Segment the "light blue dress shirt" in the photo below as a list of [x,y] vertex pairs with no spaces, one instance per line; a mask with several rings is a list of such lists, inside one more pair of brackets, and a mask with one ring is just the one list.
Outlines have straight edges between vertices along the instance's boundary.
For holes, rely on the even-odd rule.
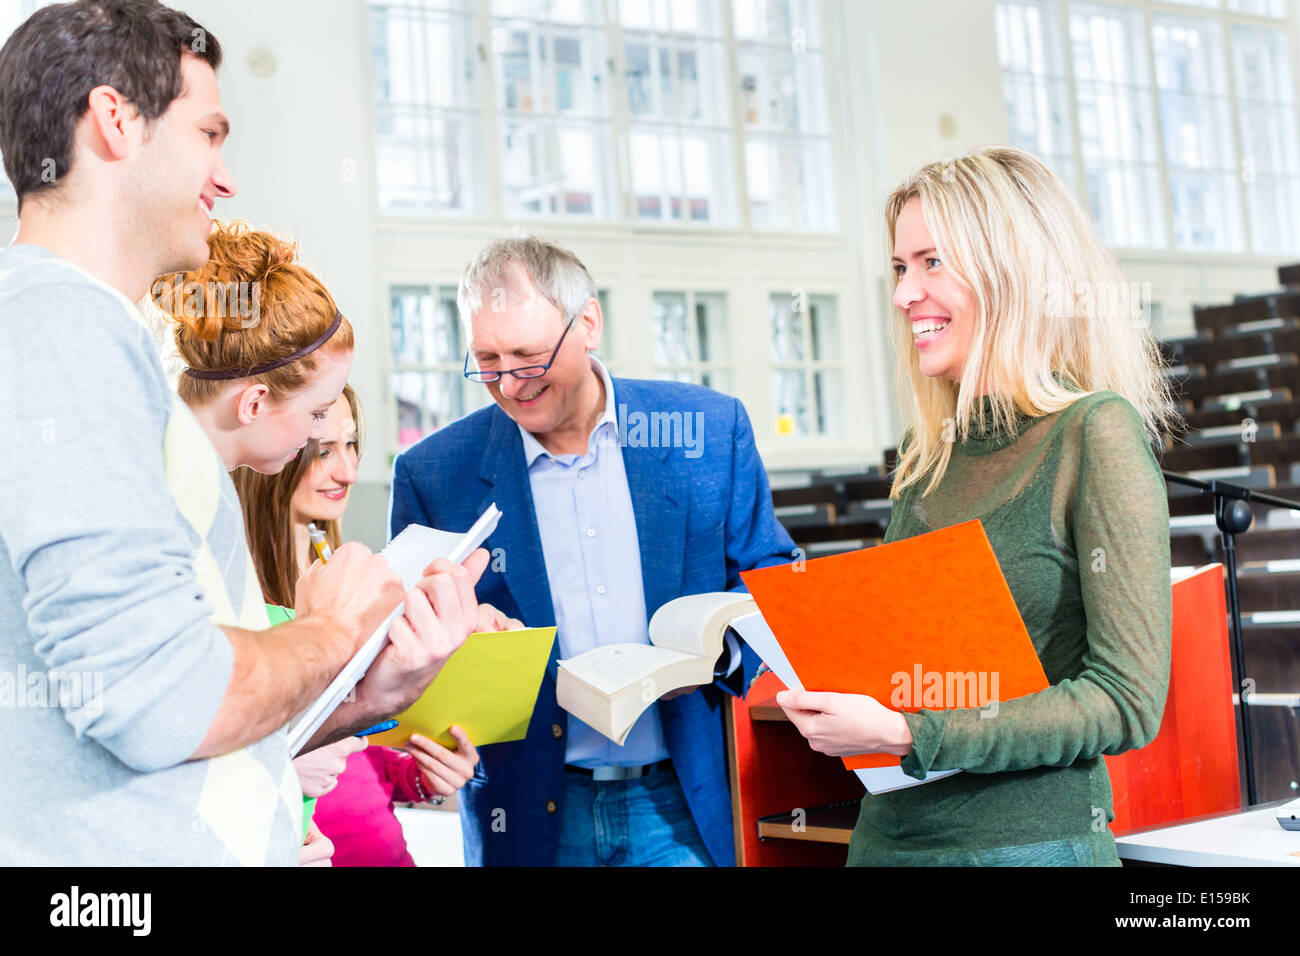
[[[526,428],[520,429],[556,622],[561,659],[567,659],[600,645],[649,642],[637,527],[619,440],[613,385],[605,366],[592,356],[591,363],[604,383],[606,406],[590,437],[586,454],[551,455]],[[650,764],[668,758],[657,702],[641,715],[621,747],[574,716],[569,716],[565,763],[583,767]]]

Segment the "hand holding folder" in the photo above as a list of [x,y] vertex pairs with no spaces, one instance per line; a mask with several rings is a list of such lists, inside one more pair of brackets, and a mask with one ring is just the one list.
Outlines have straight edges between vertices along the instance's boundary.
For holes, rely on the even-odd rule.
[[[991,717],[998,703],[1044,689],[1049,684],[980,521],[972,521],[869,549],[815,559],[803,563],[742,572],[742,577],[788,662],[806,689],[868,696],[895,711],[985,706]],[[844,757],[848,769],[897,767],[900,757],[878,752]]]

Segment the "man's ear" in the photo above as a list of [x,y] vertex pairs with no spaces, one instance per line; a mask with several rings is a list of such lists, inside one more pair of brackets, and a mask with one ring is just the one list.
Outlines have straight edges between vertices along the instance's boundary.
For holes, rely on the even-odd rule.
[[249,386],[237,394],[236,417],[241,425],[251,424],[266,413],[269,390],[265,384],[257,383]]
[[129,154],[132,135],[131,123],[139,116],[137,108],[112,86],[100,85],[91,90],[88,96],[88,108],[83,120],[87,123],[91,133],[90,148],[103,160],[121,160]]
[[586,347],[590,352],[599,348],[603,332],[603,316],[598,298],[594,295],[584,307],[577,320],[586,329]]

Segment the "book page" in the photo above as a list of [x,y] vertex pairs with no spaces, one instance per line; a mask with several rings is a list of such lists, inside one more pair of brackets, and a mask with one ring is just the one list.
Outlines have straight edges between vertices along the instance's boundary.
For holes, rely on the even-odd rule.
[[722,636],[728,621],[736,615],[758,610],[751,596],[743,592],[711,592],[679,597],[660,607],[652,617],[649,627],[650,640],[655,645],[715,661],[722,652],[723,642]]
[[565,669],[574,677],[586,683],[606,695],[613,696],[625,687],[651,679],[657,671],[665,665],[697,656],[647,645],[625,643],[595,648],[571,659],[559,662],[559,666]]

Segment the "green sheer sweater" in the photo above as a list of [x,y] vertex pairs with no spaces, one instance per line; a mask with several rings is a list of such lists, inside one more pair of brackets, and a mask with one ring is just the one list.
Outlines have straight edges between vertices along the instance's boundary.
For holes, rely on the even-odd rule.
[[[898,540],[976,518],[981,519],[1050,684],[1044,691],[1001,703],[995,716],[982,716],[978,707],[905,713],[914,742],[901,767],[912,776],[953,767],[965,771],[931,783],[863,798],[849,850],[849,865],[949,863],[965,852],[1068,839],[1088,846],[1095,863],[1119,864],[1107,822],[1114,819],[1110,783],[1102,756],[1145,746],[1159,730],[1168,683],[1171,630],[1169,526],[1165,484],[1134,406],[1112,391],[1084,395],[1060,412],[1040,418],[1021,418],[1011,433],[991,428],[954,447],[948,469],[934,492],[923,498],[924,481],[905,490],[895,502],[886,541]],[[942,599],[943,568],[934,569],[935,599]]]

